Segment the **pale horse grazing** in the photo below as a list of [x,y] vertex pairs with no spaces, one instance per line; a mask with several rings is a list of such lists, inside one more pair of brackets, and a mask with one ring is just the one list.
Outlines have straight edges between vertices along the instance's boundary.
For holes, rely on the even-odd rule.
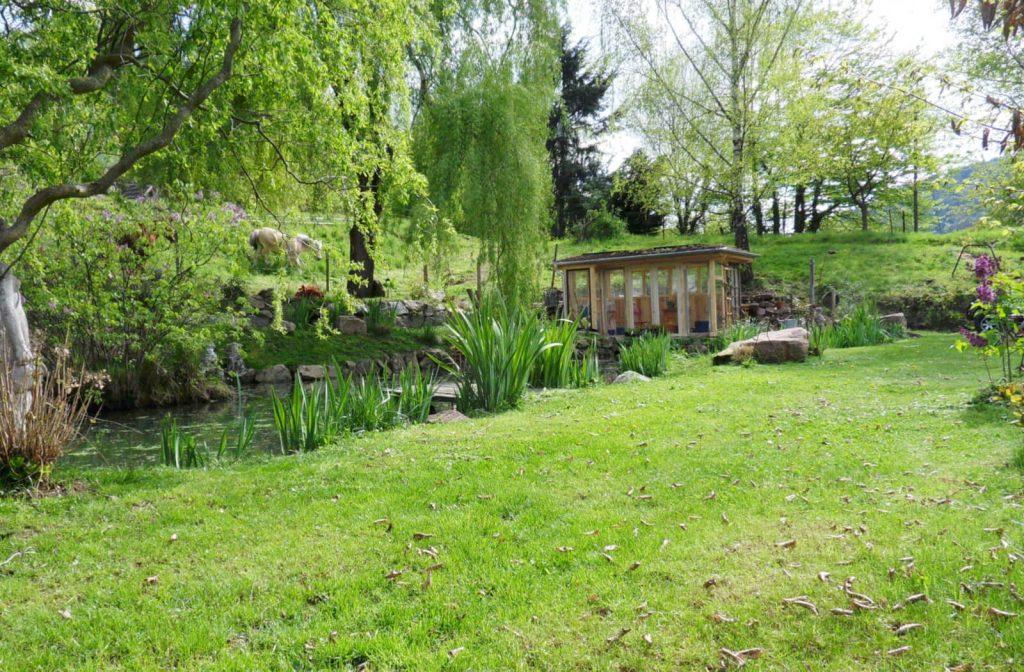
[[254,230],[250,235],[249,243],[260,258],[265,258],[283,249],[290,264],[297,266],[301,265],[301,255],[306,250],[312,250],[318,260],[322,256],[322,242],[314,239],[304,234],[298,234],[293,237],[289,237],[279,230],[267,227]]

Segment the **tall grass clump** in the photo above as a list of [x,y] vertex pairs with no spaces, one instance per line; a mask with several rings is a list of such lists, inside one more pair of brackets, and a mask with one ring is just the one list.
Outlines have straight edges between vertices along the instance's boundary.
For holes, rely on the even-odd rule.
[[708,340],[708,347],[710,351],[715,352],[725,349],[729,345],[734,342],[746,340],[753,338],[765,331],[764,326],[756,322],[749,322],[745,321],[735,323],[723,331]]
[[25,390],[6,367],[0,373],[0,479],[0,487],[35,487],[45,484],[49,479],[54,465],[77,435],[87,412],[87,401],[82,393],[81,387],[70,370],[65,356],[59,356],[48,373],[39,361],[27,386],[32,396],[27,408],[19,410],[13,401],[18,392]]
[[419,423],[426,422],[431,412],[433,398],[437,388],[436,376],[432,373],[426,375],[416,362],[408,365],[394,377],[392,383],[398,394],[398,405],[399,413],[404,420],[411,423]]
[[252,414],[243,414],[232,435],[232,427],[225,427],[221,435],[216,454],[218,460],[232,459],[237,461],[250,453],[255,440],[256,426]]
[[576,345],[579,332],[579,321],[563,319],[548,323],[543,329],[545,345],[550,346],[541,351],[535,361],[530,378],[530,384],[535,387],[554,388],[565,388],[584,387],[596,381],[599,377],[596,353],[592,347],[582,356],[577,353]]
[[464,412],[475,411],[497,412],[517,406],[523,398],[537,359],[545,350],[557,346],[545,343],[544,331],[537,315],[523,308],[507,304],[499,295],[484,296],[470,312],[459,311],[450,318],[444,329],[444,338],[456,355],[443,365],[456,378],[459,388],[458,408]]
[[323,387],[316,388],[309,395],[296,375],[291,393],[283,398],[278,396],[276,389],[272,390],[271,401],[275,426],[279,437],[281,450],[283,454],[306,452],[317,449],[326,442],[327,437],[324,431],[325,425],[326,394]]
[[620,367],[622,371],[633,371],[649,377],[661,376],[667,370],[669,357],[672,345],[671,336],[661,333],[647,332],[620,350]]
[[863,303],[854,308],[850,313],[834,324],[822,326],[813,326],[810,330],[810,342],[811,350],[820,354],[831,347],[837,349],[877,345],[893,341],[904,336],[904,330],[898,325],[883,325],[876,310],[871,304]]
[[366,324],[368,332],[377,335],[385,335],[391,332],[395,327],[397,318],[395,305],[388,304],[378,298],[368,299],[365,306],[364,320]]
[[163,421],[161,429],[161,457],[163,465],[179,469],[201,468],[207,465],[208,459],[207,451],[198,444],[195,436],[185,433],[178,427],[177,422],[168,415]]

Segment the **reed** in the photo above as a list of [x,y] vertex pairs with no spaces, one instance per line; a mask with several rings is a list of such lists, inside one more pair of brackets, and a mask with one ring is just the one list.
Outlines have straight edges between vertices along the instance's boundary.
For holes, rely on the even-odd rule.
[[663,333],[647,332],[620,350],[620,368],[624,371],[633,371],[649,377],[660,376],[666,372],[672,345],[671,336]]

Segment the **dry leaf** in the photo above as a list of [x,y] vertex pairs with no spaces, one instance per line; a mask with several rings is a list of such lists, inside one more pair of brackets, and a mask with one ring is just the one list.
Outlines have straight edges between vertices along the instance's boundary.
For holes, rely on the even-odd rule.
[[607,643],[611,644],[615,643],[619,641],[627,634],[631,631],[631,628],[622,628],[615,634],[607,638],[606,641]]
[[794,548],[797,542],[794,538],[790,540],[788,540],[776,543],[776,547],[787,549]]
[[886,652],[886,656],[894,657],[899,656],[910,651],[912,647],[908,645],[892,649]]
[[918,623],[908,623],[894,628],[894,631],[897,636],[902,636],[916,629],[923,628],[924,626]]
[[990,607],[987,613],[993,617],[1008,618],[1015,618],[1019,615],[1013,612],[1005,611],[998,609],[994,607]]

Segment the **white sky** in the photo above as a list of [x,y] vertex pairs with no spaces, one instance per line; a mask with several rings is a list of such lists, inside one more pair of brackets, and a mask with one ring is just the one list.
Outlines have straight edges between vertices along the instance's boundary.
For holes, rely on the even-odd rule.
[[[948,0],[868,0],[865,10],[867,20],[891,35],[891,48],[897,52],[910,52],[918,49],[922,58],[937,58],[942,51],[954,43],[955,37],[951,27]],[[576,39],[589,38],[593,49],[600,49],[600,14],[601,0],[568,0],[568,12]],[[602,148],[610,165],[615,167],[639,145],[637,139],[628,133],[618,133],[604,139]]]

